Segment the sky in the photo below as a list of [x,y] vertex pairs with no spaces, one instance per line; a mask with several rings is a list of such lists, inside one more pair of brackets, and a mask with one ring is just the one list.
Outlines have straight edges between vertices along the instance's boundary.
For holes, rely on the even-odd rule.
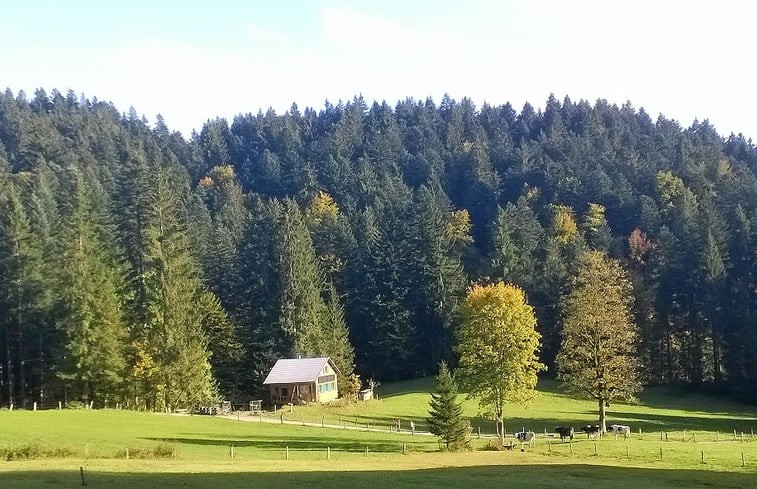
[[5,0],[0,11],[0,86],[32,95],[37,88],[67,90],[112,102],[124,113],[132,106],[152,123],[160,112],[170,128],[180,130],[187,138],[207,120],[271,108],[282,114],[293,104],[321,109],[326,101],[351,100],[355,95],[392,104],[409,97],[439,101],[444,95],[497,105],[509,102],[518,109],[526,102],[542,108],[549,95],[594,101],[601,98],[620,105],[628,101],[655,117],[660,113],[688,127],[694,119],[708,119],[723,136],[740,132],[757,140],[757,113],[755,47],[756,2],[724,0],[714,1],[511,0],[257,1],[61,1]]

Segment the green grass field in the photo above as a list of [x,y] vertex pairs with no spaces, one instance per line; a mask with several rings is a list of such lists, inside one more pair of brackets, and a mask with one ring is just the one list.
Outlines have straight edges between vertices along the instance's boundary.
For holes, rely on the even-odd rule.
[[[376,426],[379,431],[275,423],[281,416],[263,421],[172,415],[109,410],[89,411],[0,411],[0,453],[35,454],[44,458],[0,461],[0,488],[80,487],[79,466],[84,468],[88,486],[118,489],[152,488],[219,487],[226,489],[281,487],[287,485],[339,488],[420,487],[462,487],[474,484],[480,488],[525,485],[537,488],[636,487],[757,487],[757,439],[752,440],[751,429],[757,427],[754,408],[709,397],[682,394],[662,389],[648,390],[637,405],[612,405],[609,420],[631,424],[635,432],[629,441],[611,436],[596,442],[579,435],[571,445],[542,435],[531,449],[499,452],[485,450],[489,440],[473,438],[473,451],[458,453],[439,453],[436,439],[430,436],[390,433],[388,427],[394,419],[415,420],[418,428],[424,430],[430,378],[384,386],[379,400],[342,407],[294,407],[293,412],[284,411],[285,420],[343,425]],[[540,382],[541,397],[528,408],[513,408],[508,417],[508,432],[522,426],[539,432],[563,423],[578,426],[595,420],[593,403],[573,399],[557,390],[553,381]],[[476,404],[466,401],[465,409],[475,426],[481,426],[484,435],[491,432],[491,422],[477,418]],[[170,456],[153,458],[155,448]],[[660,430],[667,432],[667,441],[660,441]],[[234,445],[234,459],[229,458],[230,445]],[[637,429],[642,427],[643,437],[639,439]],[[401,453],[404,442],[408,453]]]

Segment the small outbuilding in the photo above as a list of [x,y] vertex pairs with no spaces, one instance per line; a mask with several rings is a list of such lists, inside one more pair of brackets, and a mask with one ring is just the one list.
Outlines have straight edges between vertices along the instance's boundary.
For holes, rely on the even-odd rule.
[[316,402],[324,403],[338,398],[338,380],[339,370],[330,358],[325,357],[317,358],[279,359],[269,373],[262,384],[270,387],[271,402],[278,404]]

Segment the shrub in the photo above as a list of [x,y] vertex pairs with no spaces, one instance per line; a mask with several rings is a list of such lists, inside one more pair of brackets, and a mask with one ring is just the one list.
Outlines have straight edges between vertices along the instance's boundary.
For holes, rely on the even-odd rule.
[[61,458],[70,457],[76,455],[74,451],[68,448],[62,447],[57,447],[53,448],[44,446],[37,442],[32,442],[27,444],[13,447],[0,447],[0,458],[8,461],[15,460],[27,460],[45,458]]
[[[176,456],[176,446],[166,443],[160,443],[151,447],[128,447],[128,452],[129,458],[141,459],[162,458],[172,458]],[[115,456],[117,458],[126,458],[127,449],[117,452]]]

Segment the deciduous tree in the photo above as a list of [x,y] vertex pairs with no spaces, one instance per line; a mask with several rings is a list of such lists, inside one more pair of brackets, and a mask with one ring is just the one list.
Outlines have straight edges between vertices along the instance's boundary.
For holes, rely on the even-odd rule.
[[505,407],[508,402],[526,403],[534,398],[538,372],[546,368],[538,361],[538,354],[540,334],[535,330],[536,320],[533,309],[526,301],[523,291],[519,287],[500,282],[492,285],[476,285],[470,289],[461,307],[461,319],[458,333],[459,339],[457,350],[460,356],[459,375],[470,396],[478,399],[481,406],[491,411],[497,422],[497,432],[504,440],[504,423]]
[[570,391],[592,398],[598,402],[600,424],[602,431],[606,431],[606,409],[614,400],[633,400],[635,394],[640,390],[639,367],[636,355],[637,328],[633,321],[631,313],[632,295],[631,284],[626,273],[619,263],[600,252],[587,252],[583,257],[572,290],[562,303],[563,325],[561,349],[557,357],[558,377]]

